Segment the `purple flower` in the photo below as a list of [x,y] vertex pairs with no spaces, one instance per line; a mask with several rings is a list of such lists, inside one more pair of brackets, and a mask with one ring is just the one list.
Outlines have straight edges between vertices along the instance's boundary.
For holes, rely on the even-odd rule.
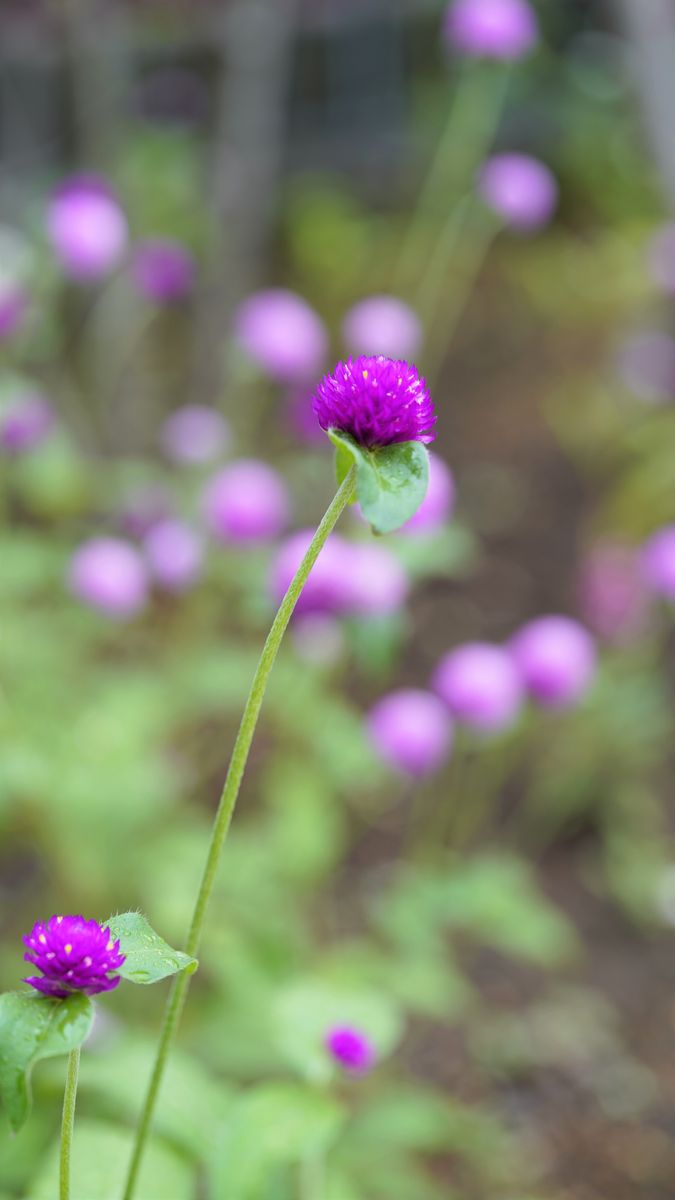
[[360,445],[372,448],[410,441],[428,443],[434,440],[433,427],[436,421],[434,406],[426,384],[412,364],[379,356],[365,356],[338,363],[333,372],[323,378],[316,391],[313,401],[314,411],[321,427],[325,430],[333,429],[348,434]]
[[22,327],[28,308],[28,300],[24,289],[17,284],[9,282],[0,283],[0,343],[8,340]]
[[29,934],[22,939],[28,948],[23,958],[43,974],[29,977],[23,980],[42,993],[55,998],[64,998],[76,991],[92,995],[112,990],[118,986],[121,976],[109,974],[123,966],[126,956],[120,952],[120,941],[114,941],[108,928],[104,928],[94,920],[85,920],[81,915],[71,916],[54,915],[46,922],[37,922]]
[[99,537],[84,543],[76,552],[71,561],[69,572],[69,586],[74,595],[87,604],[104,612],[111,617],[123,619],[133,616],[145,606],[148,598],[148,574],[141,555],[133,546],[123,540],[110,537]]
[[242,459],[233,463],[211,479],[207,485],[203,498],[203,510],[209,530],[219,540],[225,542],[251,543],[268,540],[278,535],[287,523],[290,507],[287,487],[280,475],[264,462]]
[[25,392],[15,396],[4,411],[0,413],[0,448],[12,455],[17,455],[31,450],[40,445],[52,432],[55,422],[53,409],[47,400],[38,393]]
[[128,230],[126,219],[116,198],[105,182],[93,176],[76,176],[61,186],[50,200],[47,217],[47,231],[52,247],[64,270],[74,280],[85,283],[97,280],[109,273],[121,259],[127,244]]
[[230,440],[230,431],[228,423],[220,413],[206,406],[198,405],[189,405],[177,409],[165,422],[161,431],[160,438],[163,450],[169,458],[178,463],[197,464],[211,461],[218,457],[228,445]]
[[[351,558],[351,544],[338,534],[332,533],[329,537],[320,552],[299,599],[295,611],[296,615],[311,613],[345,614],[352,602],[349,577]],[[314,529],[304,529],[289,536],[277,550],[270,573],[270,590],[273,600],[279,604],[307,551],[314,535]]]
[[405,359],[413,357],[420,348],[423,336],[422,324],[416,313],[403,301],[394,296],[386,295],[375,295],[361,301],[349,310],[344,319],[343,332],[344,341],[349,351],[354,354],[383,355],[390,358]]
[[201,539],[190,526],[179,520],[171,519],[156,523],[145,537],[143,547],[152,575],[159,585],[167,591],[180,593],[188,589],[196,583],[200,576],[203,559],[203,547]]
[[534,11],[527,0],[455,0],[448,8],[444,23],[444,34],[450,45],[460,53],[503,60],[515,60],[521,58],[533,49],[538,40],[538,25]]
[[421,778],[435,772],[450,755],[453,739],[453,725],[445,705],[432,693],[416,689],[402,689],[390,693],[377,702],[370,712],[366,721],[370,739],[379,757],[392,768],[416,778]]
[[344,611],[351,615],[362,617],[384,616],[397,611],[404,604],[409,592],[409,580],[403,565],[386,546],[373,542],[347,542],[347,576],[344,586]]
[[367,1073],[374,1065],[376,1057],[375,1049],[368,1037],[358,1029],[348,1026],[341,1026],[331,1029],[327,1034],[325,1040],[326,1048],[335,1061],[349,1073],[360,1074]]
[[458,721],[481,733],[494,733],[508,728],[513,725],[519,714],[523,699],[523,689],[518,672],[509,653],[501,647],[488,643],[476,642],[466,644],[452,651],[441,660],[434,675],[433,686]]
[[596,665],[596,654],[593,641],[587,630],[575,620],[565,616],[552,615],[536,619],[525,625],[511,641],[510,648],[526,688],[534,698],[549,707],[564,707],[572,705],[586,691],[594,676]]
[[649,247],[648,258],[651,277],[667,294],[675,296],[675,222],[664,225],[656,234]]
[[133,538],[144,538],[155,525],[171,516],[173,509],[173,501],[170,491],[158,484],[149,484],[135,489],[124,501],[119,514],[119,525],[124,534]]
[[302,297],[286,289],[269,289],[250,296],[240,307],[235,317],[234,336],[249,358],[274,380],[289,383],[310,379],[321,369],[328,347],[328,338],[322,321]]
[[611,642],[627,644],[645,629],[648,615],[648,598],[635,553],[628,547],[615,544],[603,544],[595,547],[584,562],[580,583],[580,601],[585,619],[594,631],[601,637]]
[[662,527],[648,539],[643,548],[640,558],[641,574],[648,588],[657,595],[675,601],[675,524]]
[[512,228],[525,233],[537,230],[550,220],[556,208],[558,193],[557,183],[551,171],[540,161],[527,155],[515,153],[497,154],[486,161],[479,174],[478,189],[483,201]]
[[135,250],[132,268],[134,281],[139,292],[147,298],[161,304],[170,304],[180,300],[193,289],[195,278],[195,262],[193,257],[185,247],[178,242],[167,239],[148,239],[138,244]]
[[620,378],[627,389],[644,402],[656,404],[675,399],[675,338],[657,329],[634,334],[625,340],[617,355],[617,367]]
[[429,453],[429,481],[425,498],[416,513],[405,524],[400,531],[407,534],[431,534],[440,528],[452,515],[455,497],[455,486],[453,476],[447,464],[434,453]]

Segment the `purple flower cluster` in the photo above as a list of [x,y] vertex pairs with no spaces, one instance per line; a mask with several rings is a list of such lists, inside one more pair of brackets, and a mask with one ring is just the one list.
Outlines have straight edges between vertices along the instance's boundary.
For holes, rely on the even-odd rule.
[[203,497],[203,510],[206,523],[212,535],[221,542],[243,544],[267,541],[278,535],[287,524],[290,508],[288,490],[283,479],[273,468],[257,460],[241,459],[226,467],[208,482]]
[[385,696],[370,710],[367,723],[369,737],[376,752],[383,761],[402,773],[418,779],[434,772],[450,757],[453,741],[453,723],[445,705],[432,693],[419,689],[400,689]]
[[423,336],[422,323],[416,313],[403,301],[392,295],[374,295],[359,302],[346,314],[343,324],[343,336],[345,344],[352,354],[382,355],[395,359],[408,359],[413,357],[421,347]]
[[453,49],[466,55],[504,60],[516,60],[531,52],[538,40],[538,25],[534,10],[526,0],[453,0],[445,14],[444,33],[448,42]]
[[365,356],[338,363],[333,372],[323,378],[314,395],[313,407],[320,426],[327,431],[332,429],[349,435],[359,444],[367,448],[375,448],[410,441],[429,443],[434,439],[435,411],[429,390],[414,366],[403,360],[394,360],[380,356]]
[[137,290],[148,299],[159,304],[170,304],[178,302],[186,296],[194,286],[196,271],[194,258],[182,244],[173,240],[154,238],[140,242],[135,248],[132,266],[132,274]]
[[272,379],[282,383],[291,383],[309,380],[321,370],[328,348],[328,336],[320,318],[302,297],[287,289],[269,289],[250,295],[239,308],[234,323],[234,338],[247,357]]
[[94,282],[109,273],[121,260],[128,242],[128,228],[126,218],[114,193],[107,183],[98,176],[81,175],[72,178],[61,185],[51,199],[47,215],[47,231],[54,252],[66,274],[80,283]]
[[552,217],[556,207],[558,196],[558,186],[554,176],[547,166],[529,155],[514,153],[501,153],[487,160],[482,167],[478,179],[478,191],[485,203],[511,228],[522,233],[533,232],[545,225]]
[[353,1074],[365,1074],[373,1067],[376,1057],[375,1049],[369,1038],[361,1031],[351,1026],[338,1026],[328,1031],[325,1040],[325,1046],[332,1058],[346,1071]]
[[120,952],[120,943],[112,938],[109,930],[94,920],[85,920],[81,915],[69,916],[54,915],[46,922],[37,922],[31,931],[23,940],[27,948],[24,959],[40,971],[41,975],[28,977],[24,981],[45,995],[62,999],[75,992],[82,992],[93,995],[112,990],[118,986],[121,977],[110,973],[119,970],[125,961],[125,955]]

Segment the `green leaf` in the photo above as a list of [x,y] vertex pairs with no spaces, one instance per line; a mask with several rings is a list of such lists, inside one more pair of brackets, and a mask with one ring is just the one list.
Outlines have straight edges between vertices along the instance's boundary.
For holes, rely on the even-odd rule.
[[[133,1133],[106,1123],[87,1119],[77,1119],[72,1155],[72,1195],[83,1200],[119,1200],[133,1144]],[[150,1141],[142,1164],[137,1195],[145,1200],[187,1200],[194,1195],[194,1172],[187,1162],[158,1141]],[[52,1200],[58,1194],[59,1146],[54,1144],[28,1192],[27,1200]]]
[[138,984],[151,984],[186,969],[191,973],[197,969],[197,960],[179,951],[172,949],[152,928],[145,918],[139,912],[130,912],[112,917],[105,923],[114,939],[119,939],[121,950],[127,958],[118,972],[123,978]]
[[356,485],[357,497],[364,516],[370,523],[376,533],[387,533],[399,528],[411,518],[424,500],[428,485],[428,454],[424,445],[415,441],[399,443],[370,450],[361,446],[348,435],[335,430],[329,430],[329,436],[336,447],[336,474],[340,484],[354,462],[357,468]]
[[42,1059],[66,1054],[81,1045],[89,1033],[93,1017],[93,1002],[80,992],[60,1001],[28,992],[12,992],[0,995],[0,1096],[7,1111],[11,1126],[15,1132],[23,1125],[29,1114],[31,1101],[30,1080],[33,1064]]

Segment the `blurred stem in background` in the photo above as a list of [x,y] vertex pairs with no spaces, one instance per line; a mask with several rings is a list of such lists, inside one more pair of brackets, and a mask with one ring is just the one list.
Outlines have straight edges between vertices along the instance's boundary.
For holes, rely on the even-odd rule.
[[71,1154],[79,1070],[80,1052],[79,1047],[70,1052],[68,1057],[63,1109],[61,1135],[59,1181],[59,1200],[70,1200]]
[[[229,829],[269,679],[283,637],[303,588],[322,548],[344,510],[354,500],[356,468],[352,467],[340,486],[317,529],[310,545],[282,601],[267,638],[254,676],[237,735],[214,823],[209,849],[186,943],[186,953],[193,958],[198,956],[207,909],[214,888],[221,852]],[[175,977],[168,999],[155,1062],[138,1127],[123,1200],[132,1200],[146,1143],[150,1132],[156,1103],[168,1057],[186,998],[191,976],[185,971]]]

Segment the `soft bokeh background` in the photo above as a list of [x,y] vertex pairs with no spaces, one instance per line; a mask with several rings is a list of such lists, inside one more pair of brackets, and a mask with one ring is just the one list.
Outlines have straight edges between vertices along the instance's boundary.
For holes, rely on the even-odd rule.
[[[285,537],[318,521],[333,490],[332,450],[307,413],[316,377],[347,352],[379,351],[378,334],[348,313],[363,298],[390,293],[414,310],[391,352],[415,359],[432,384],[440,418],[434,452],[453,472],[455,504],[446,496],[428,525],[376,541],[352,513],[342,521],[352,598],[337,600],[334,578],[295,621],[274,675],[218,883],[199,972],[164,1093],[146,1200],[607,1200],[667,1200],[675,1171],[675,860],[672,826],[674,536],[649,541],[675,519],[675,182],[675,5],[668,0],[539,0],[540,44],[513,64],[479,61],[444,42],[439,0],[3,1],[0,11],[0,986],[14,989],[23,975],[21,934],[54,910],[100,917],[138,907],[173,945],[182,944],[233,735],[273,604]],[[564,613],[591,632],[598,665],[560,707],[527,701],[488,737],[455,704],[454,752],[447,754],[451,715],[440,701],[438,745],[415,750],[418,772],[400,770],[413,713],[379,745],[366,714],[392,690],[431,688],[440,659],[465,642],[509,643],[527,620]],[[77,1136],[84,1170],[97,1166],[77,1200],[115,1197],[158,1026],[164,990],[123,987],[105,1000],[83,1062]],[[36,1112],[16,1139],[0,1126],[1,1199],[48,1196],[64,1066],[58,1059],[35,1070]],[[557,179],[559,205],[526,232],[498,219],[476,192],[477,170],[493,152],[521,152],[543,161]],[[327,1029],[346,1022],[368,1034],[379,1060],[366,1078],[345,1077],[324,1050]],[[104,200],[83,252],[81,211],[55,235],[55,197],[81,173],[77,194]],[[245,301],[267,288],[291,289],[315,312],[264,309],[257,326]],[[225,474],[239,460],[262,460],[269,472]],[[103,559],[82,561],[81,546],[103,537]]]

